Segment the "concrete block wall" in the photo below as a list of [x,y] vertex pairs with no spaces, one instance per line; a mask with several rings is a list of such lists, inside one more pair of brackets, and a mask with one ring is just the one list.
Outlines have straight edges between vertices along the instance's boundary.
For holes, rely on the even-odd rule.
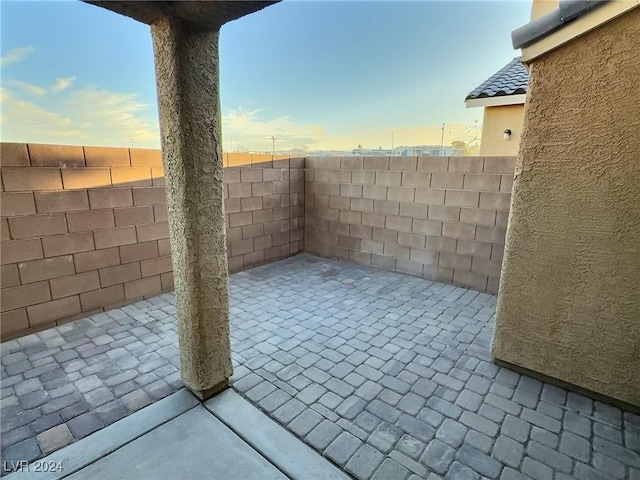
[[356,262],[419,276],[433,280],[460,285],[497,294],[516,157],[349,157],[337,158],[311,157],[306,159],[305,216],[305,250],[314,254]]
[[[271,161],[271,156],[261,155],[251,155],[251,163],[236,167],[225,168],[225,206],[227,230],[227,248],[230,273],[287,257],[303,251],[304,247],[304,158],[276,158]],[[231,155],[231,164],[238,164],[233,161],[234,155]]]
[[[233,272],[284,258],[304,250],[314,254],[357,262],[495,293],[498,287],[515,159],[511,157],[399,157],[291,158],[285,156],[225,154],[225,200],[229,270]],[[0,334],[5,339],[154,295],[173,288],[173,281],[162,165],[159,150],[4,143],[0,145],[1,181],[1,276],[2,312]]]
[[[3,340],[99,311],[148,297],[173,288],[173,281],[162,164],[159,150],[2,143],[0,147],[1,183],[1,310],[0,331]],[[225,170],[229,266],[231,272],[288,256],[303,249],[303,221],[304,159],[273,158],[269,156],[255,156],[246,167]]]

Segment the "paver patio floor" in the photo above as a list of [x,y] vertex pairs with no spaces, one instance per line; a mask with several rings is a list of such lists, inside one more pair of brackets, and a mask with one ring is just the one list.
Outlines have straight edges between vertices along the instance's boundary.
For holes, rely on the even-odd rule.
[[[358,479],[452,478],[640,479],[640,416],[491,364],[489,349],[492,334],[496,296],[390,272],[304,255],[230,276],[232,350],[235,370],[232,386],[247,399]],[[173,295],[168,294],[2,344],[2,460],[32,460],[99,429],[181,388]]]

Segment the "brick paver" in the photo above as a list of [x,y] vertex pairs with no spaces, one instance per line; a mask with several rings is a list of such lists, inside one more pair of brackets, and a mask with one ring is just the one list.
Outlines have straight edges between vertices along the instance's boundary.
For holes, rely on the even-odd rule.
[[[390,272],[303,255],[230,276],[230,284],[234,388],[277,421],[358,479],[413,478],[571,478],[640,479],[640,416],[517,373],[491,363],[490,351],[496,296]],[[181,388],[173,295],[162,296],[2,344],[2,460],[34,459],[109,424]]]
[[94,432],[182,388],[179,371],[174,299],[173,295],[162,295],[154,298],[11,341],[2,344],[1,368],[2,403],[1,418],[2,458],[4,467],[20,460],[33,460]]

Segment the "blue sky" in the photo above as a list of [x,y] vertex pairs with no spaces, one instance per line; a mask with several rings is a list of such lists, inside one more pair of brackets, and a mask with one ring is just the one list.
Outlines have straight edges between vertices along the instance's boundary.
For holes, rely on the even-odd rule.
[[[465,109],[464,96],[519,53],[511,48],[510,31],[529,21],[530,1],[437,1],[286,1],[223,26],[219,42],[224,149],[271,150],[270,134],[277,136],[276,149],[351,149],[360,144],[368,148],[389,147],[393,131],[396,145],[439,143],[441,122],[446,122],[446,142],[473,139],[477,131],[470,127],[482,121],[482,109]],[[0,2],[1,27],[2,141],[118,146],[159,147],[159,141],[153,57],[149,27],[109,11],[77,1],[53,2]]]

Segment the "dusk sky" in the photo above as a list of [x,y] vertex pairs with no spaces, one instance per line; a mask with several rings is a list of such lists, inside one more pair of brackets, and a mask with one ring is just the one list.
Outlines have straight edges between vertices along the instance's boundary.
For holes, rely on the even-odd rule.
[[[469,141],[480,134],[470,127],[482,122],[482,108],[465,109],[464,96],[519,53],[511,48],[510,32],[529,21],[531,1],[473,2],[451,1],[285,1],[223,26],[221,34],[220,59],[224,150],[271,151],[270,135],[276,135],[276,150],[302,148],[310,150],[390,147],[393,131],[396,145],[440,144],[440,124],[447,122],[445,144],[453,140]],[[112,146],[160,147],[152,45],[148,26],[106,10],[77,1],[53,2],[0,2],[1,27],[1,141]]]

